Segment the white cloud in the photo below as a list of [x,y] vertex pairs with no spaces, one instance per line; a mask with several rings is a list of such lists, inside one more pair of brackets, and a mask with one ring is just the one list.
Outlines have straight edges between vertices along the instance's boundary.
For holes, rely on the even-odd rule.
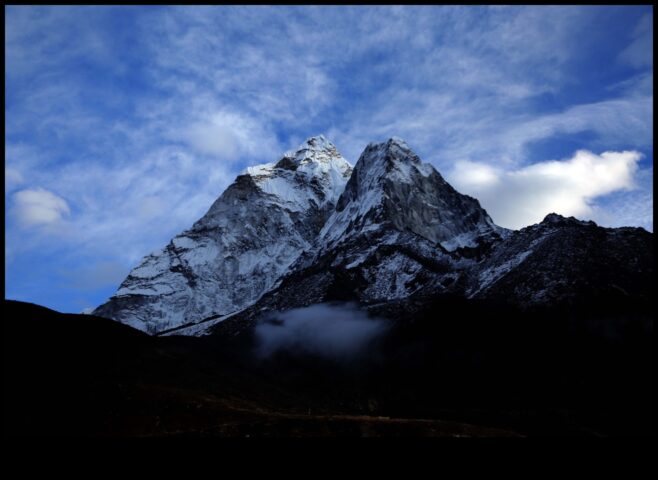
[[344,304],[317,304],[307,307],[288,310],[284,312],[271,312],[255,328],[257,346],[256,351],[259,356],[266,357],[282,350],[294,353],[304,352],[326,357],[342,358],[351,357],[364,351],[365,347],[388,328],[382,319],[368,317],[367,313],[359,309],[357,305],[350,303]]
[[639,226],[653,232],[653,167],[639,169],[635,177],[636,189],[630,190],[620,190],[609,195],[593,206],[592,219],[599,224],[610,227]]
[[49,191],[42,188],[27,189],[16,192],[13,196],[13,213],[24,226],[32,226],[51,225],[62,221],[64,217],[70,214],[70,210],[67,203],[64,199]]
[[595,215],[595,199],[620,190],[629,190],[635,187],[634,178],[641,155],[638,151],[606,152],[599,155],[580,149],[568,160],[542,162],[514,170],[504,170],[482,163],[458,162],[448,176],[448,180],[459,190],[479,199],[482,205],[499,225],[516,229],[539,222],[550,212],[587,219]]
[[210,123],[200,123],[193,125],[184,132],[184,138],[194,150],[200,153],[216,156],[225,159],[234,160],[238,155],[238,149],[237,140],[233,131],[230,126],[225,125],[213,119]]
[[[41,185],[41,189],[20,191],[12,196],[12,219],[19,220],[23,226],[42,225],[33,235],[25,235],[17,229],[7,228],[7,244],[11,246],[12,255],[33,250],[50,251],[63,247],[71,256],[80,257],[87,255],[109,257],[126,266],[133,264],[146,254],[164,245],[172,236],[189,227],[202,215],[235,177],[239,167],[232,171],[222,163],[191,155],[181,148],[169,146],[106,164],[96,161],[78,161],[43,169],[36,165],[24,167],[24,174],[32,184]],[[76,205],[76,214],[68,217],[69,205]],[[55,192],[67,199],[68,203],[50,192]],[[53,234],[57,236],[57,242],[52,241]]]
[[500,184],[501,171],[495,167],[485,164],[465,160],[457,162],[451,174],[451,178],[459,187],[467,190],[474,189],[492,188]]

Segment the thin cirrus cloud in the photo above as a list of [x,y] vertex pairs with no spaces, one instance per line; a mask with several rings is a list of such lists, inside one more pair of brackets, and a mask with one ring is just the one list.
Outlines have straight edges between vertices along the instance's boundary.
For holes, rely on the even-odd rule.
[[447,178],[460,190],[476,197],[499,225],[509,228],[516,229],[539,222],[549,213],[558,212],[566,216],[590,218],[595,214],[595,201],[598,197],[620,190],[631,190],[636,187],[634,179],[642,154],[636,151],[614,152],[605,152],[599,155],[582,149],[568,160],[540,162],[520,169],[504,170],[480,163],[466,161],[458,162]]
[[626,63],[636,68],[651,67],[653,63],[653,30],[652,25],[653,19],[651,14],[645,14],[642,18],[633,31],[634,40],[630,45],[623,50],[619,56],[619,61]]
[[[86,7],[12,6],[5,8],[6,105],[5,150],[6,250],[8,291],[25,299],[28,285],[37,292],[71,282],[59,273],[98,264],[99,279],[114,278],[106,272],[127,271],[144,255],[160,247],[202,215],[244,167],[271,161],[309,136],[323,132],[353,164],[368,143],[399,135],[458,188],[479,198],[498,223],[516,228],[538,220],[546,209],[596,220],[606,226],[639,225],[652,230],[653,101],[652,10],[648,7],[477,6],[357,7],[329,6],[254,7],[246,6],[149,7],[119,6]],[[611,171],[617,165],[619,177],[595,176],[598,185],[576,180],[583,150],[591,151],[591,162]],[[76,304],[62,291],[53,307],[72,310]],[[101,303],[112,289],[88,292],[90,302]],[[43,288],[33,286],[38,256]],[[562,159],[551,178],[548,168],[556,158]],[[463,179],[458,172],[466,165],[472,178]],[[534,213],[518,208],[527,200]],[[112,270],[100,262],[122,265]],[[561,192],[559,203],[550,193]]]
[[173,138],[182,140],[196,153],[210,156],[219,160],[234,162],[247,157],[256,157],[260,154],[272,151],[278,146],[276,138],[260,123],[249,117],[231,112],[219,111],[211,114],[187,127],[183,127],[181,131],[172,135]]

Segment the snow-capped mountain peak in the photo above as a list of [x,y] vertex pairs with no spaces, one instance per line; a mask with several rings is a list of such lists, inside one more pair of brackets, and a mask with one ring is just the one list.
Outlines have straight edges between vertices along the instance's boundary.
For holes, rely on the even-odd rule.
[[133,269],[112,298],[95,310],[95,314],[109,317],[153,333],[214,316],[228,315],[256,301],[264,292],[268,291],[297,257],[312,244],[343,190],[352,170],[351,166],[325,137],[312,137],[278,161],[247,168],[213,204],[205,215],[188,230],[176,236],[166,247],[146,257]]
[[302,151],[308,150],[313,151],[330,151],[336,153],[336,146],[323,135],[321,134],[319,135],[310,137],[304,142],[299,146],[295,153]]
[[295,169],[307,164],[317,164],[334,165],[338,168],[345,169],[352,166],[340,154],[334,144],[321,135],[309,138],[296,149],[286,152],[281,160],[276,165],[280,168]]
[[[253,178],[256,184],[263,192],[274,195],[288,203],[290,208],[294,210],[304,210],[311,201],[321,208],[329,203],[334,204],[338,199],[352,170],[352,166],[338,151],[335,146],[322,135],[308,138],[295,150],[287,152],[279,161],[246,168],[245,173]],[[311,189],[306,188],[309,181],[311,185]]]
[[394,137],[385,142],[369,144],[360,157],[342,195],[337,203],[336,212],[330,217],[320,234],[325,250],[362,233],[385,228],[391,228],[401,232],[410,231],[434,243],[439,243],[444,249],[452,251],[460,247],[475,247],[481,237],[501,235],[505,230],[496,226],[477,200],[459,193],[444,180],[434,167],[421,161],[404,140]]
[[[312,137],[276,161],[245,169],[193,226],[172,239],[164,248],[146,257],[130,273],[112,298],[93,312],[153,333],[171,331],[201,334],[219,326],[255,318],[264,310],[291,308],[334,299],[357,300],[370,306],[446,293],[475,298],[506,298],[524,306],[573,297],[578,288],[587,292],[590,278],[602,278],[597,287],[622,292],[644,292],[637,273],[646,272],[652,236],[642,229],[603,229],[591,223],[550,213],[541,223],[513,232],[496,226],[477,200],[454,190],[431,164],[423,163],[404,140],[397,137],[367,146],[353,169],[331,142],[321,135]],[[597,272],[579,283],[579,270]]]
[[415,181],[412,172],[416,172],[424,176],[428,176],[435,172],[434,168],[429,164],[423,163],[404,140],[398,137],[392,137],[388,141],[380,143],[370,143],[360,158],[364,159],[361,166],[362,170],[368,170],[371,177],[375,181],[388,177],[394,180],[406,183],[412,183]]

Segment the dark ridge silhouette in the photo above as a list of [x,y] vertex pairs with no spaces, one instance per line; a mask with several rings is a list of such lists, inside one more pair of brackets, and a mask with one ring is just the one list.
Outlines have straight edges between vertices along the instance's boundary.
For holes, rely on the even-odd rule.
[[94,316],[61,314],[36,305],[4,300],[4,436],[375,436],[652,435],[652,366],[653,302],[630,304],[619,299],[566,309],[546,308],[530,311],[482,300],[444,297],[422,302],[423,307],[389,323],[386,332],[368,343],[362,354],[340,361],[302,349],[280,349],[268,357],[256,355],[256,329],[250,328],[236,334],[204,337],[152,337],[117,322]]

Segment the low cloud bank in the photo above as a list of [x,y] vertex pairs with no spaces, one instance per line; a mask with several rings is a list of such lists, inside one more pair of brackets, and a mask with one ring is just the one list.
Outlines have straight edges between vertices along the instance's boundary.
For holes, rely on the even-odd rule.
[[262,357],[268,357],[280,351],[318,355],[324,357],[339,359],[352,358],[365,351],[369,344],[385,331],[387,327],[384,320],[370,317],[354,303],[329,304],[325,303],[281,312],[273,312],[267,315],[256,328],[256,353]]

